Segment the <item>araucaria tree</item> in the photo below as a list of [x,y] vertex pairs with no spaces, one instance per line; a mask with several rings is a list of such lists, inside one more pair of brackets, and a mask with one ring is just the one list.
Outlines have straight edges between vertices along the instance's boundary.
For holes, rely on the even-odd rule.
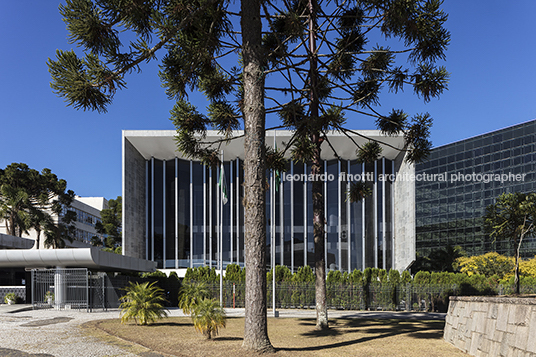
[[[44,243],[45,247],[51,247],[55,248],[65,246],[65,239],[73,241],[71,222],[75,219],[73,211],[69,209],[74,197],[74,192],[66,189],[66,181],[58,178],[50,169],[44,169],[40,172],[34,169],[30,169],[25,163],[12,163],[0,172],[0,220],[4,221],[7,233],[14,236],[20,236],[24,233],[28,233],[30,229],[34,229],[37,234],[35,247],[39,249],[41,235],[43,231],[46,238]],[[53,216],[58,217],[56,222]]]
[[510,240],[514,243],[515,249],[515,284],[516,294],[520,293],[519,265],[521,244],[526,236],[533,236],[536,232],[536,193],[528,193],[528,194],[516,192],[517,193],[504,193],[497,198],[495,203],[486,208],[486,213],[484,217],[484,227],[486,232],[496,239],[503,239]]
[[[346,135],[353,142],[351,135],[360,135],[346,126],[346,116],[351,116],[351,127],[355,126],[355,118],[373,119],[380,130],[387,135],[403,135],[405,139],[406,160],[413,163],[427,157],[431,146],[429,135],[432,119],[428,113],[416,114],[411,120],[401,108],[394,108],[387,112],[379,109],[381,89],[386,89],[395,93],[409,87],[426,102],[440,95],[446,88],[449,75],[445,68],[435,63],[445,57],[444,53],[450,40],[450,34],[443,26],[448,17],[440,8],[442,0],[366,0],[354,2],[338,1],[298,0],[277,5],[272,2],[262,3],[267,26],[263,39],[266,73],[272,75],[266,81],[266,96],[275,104],[266,111],[278,114],[284,126],[295,131],[285,150],[289,149],[294,160],[309,162],[313,178],[318,178],[323,171],[321,153],[323,147],[333,151],[334,157],[340,157],[329,141],[328,132],[335,131]],[[326,265],[324,252],[325,222],[323,181],[313,180],[312,187],[315,257],[317,329],[328,328],[326,298]],[[363,146],[356,145],[356,159],[367,163],[376,160],[381,154],[381,143],[372,140]],[[361,183],[352,184],[348,197],[355,202],[367,194],[367,187]]]
[[[71,41],[85,49],[85,57],[80,59],[74,51],[57,51],[57,59],[47,62],[52,77],[51,88],[77,109],[104,111],[111,103],[116,90],[125,87],[124,75],[140,68],[140,63],[156,59],[157,52],[163,52],[160,75],[168,96],[178,101],[171,112],[171,117],[178,129],[177,141],[179,150],[187,157],[196,157],[211,165],[218,165],[219,159],[218,150],[204,147],[198,142],[203,139],[208,125],[218,129],[229,139],[233,131],[242,125],[246,132],[244,168],[245,176],[244,190],[246,258],[247,271],[246,292],[248,299],[243,347],[256,351],[273,351],[267,333],[266,301],[265,208],[264,182],[265,178],[265,113],[263,95],[264,74],[262,67],[260,0],[246,0],[234,13],[242,12],[241,31],[235,32],[230,17],[233,13],[228,10],[229,2],[225,0],[171,0],[165,1],[67,0],[66,5],[60,5],[60,11],[67,25]],[[210,119],[196,111],[195,107],[185,100],[188,90],[202,89],[211,101],[208,111]],[[227,55],[235,56],[239,53],[243,69],[222,67],[217,61]],[[223,99],[237,88],[240,93],[239,107],[244,114],[242,124],[237,108]],[[120,31],[130,31],[135,39],[124,47],[119,37]]]
[[[440,8],[440,0],[401,0],[323,1],[313,0],[275,1],[244,0],[239,7],[225,0],[170,0],[166,1],[70,0],[60,10],[71,34],[71,40],[86,49],[85,58],[79,58],[74,51],[57,51],[57,60],[49,62],[53,89],[76,108],[105,111],[117,89],[125,87],[124,74],[139,69],[141,63],[155,58],[157,51],[164,52],[160,75],[169,97],[177,100],[170,116],[177,128],[177,145],[184,156],[197,158],[210,165],[219,165],[221,144],[238,136],[232,132],[245,129],[244,183],[246,275],[246,323],[243,347],[259,351],[272,350],[266,331],[265,182],[266,163],[277,170],[285,167],[284,156],[310,163],[313,176],[322,171],[320,156],[322,147],[332,147],[327,136],[328,131],[339,131],[350,137],[357,134],[345,127],[347,113],[351,113],[351,126],[356,127],[356,117],[374,120],[380,130],[389,135],[405,135],[407,160],[416,161],[426,156],[431,145],[428,139],[431,119],[428,114],[417,114],[411,119],[399,108],[385,112],[379,108],[381,89],[397,92],[409,87],[426,102],[440,95],[446,87],[448,74],[445,68],[436,66],[436,62],[443,59],[451,35],[443,27],[447,17]],[[317,306],[317,329],[328,328],[326,304],[324,246],[324,220],[322,182],[313,181],[313,204]],[[265,147],[265,115],[271,115],[282,120],[278,127],[293,129],[295,134],[281,151]],[[356,156],[363,161],[375,160],[381,153],[379,142],[372,142],[357,149]],[[200,111],[185,99],[190,90],[200,90],[209,100],[208,109]],[[120,40],[118,29],[132,30],[137,40],[124,47]],[[224,139],[208,144],[204,139],[209,128],[219,130]],[[359,197],[367,190],[355,184],[349,197]]]

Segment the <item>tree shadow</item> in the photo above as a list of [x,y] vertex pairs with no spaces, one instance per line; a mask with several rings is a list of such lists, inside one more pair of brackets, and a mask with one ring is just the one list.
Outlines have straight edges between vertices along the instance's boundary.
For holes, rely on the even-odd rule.
[[244,339],[241,337],[216,337],[212,339],[216,341],[241,341]]
[[173,327],[192,327],[194,326],[192,322],[174,322],[162,321],[158,321],[146,326],[153,327],[162,327],[166,326]]
[[342,332],[338,330],[333,328],[329,328],[329,329],[320,330],[316,330],[314,329],[306,333],[301,334],[301,336],[308,337],[333,337],[338,336],[342,334]]
[[303,318],[299,319],[296,319],[299,321],[299,325],[308,326],[316,326],[316,319],[310,318]]
[[[359,329],[363,333],[370,334],[370,336],[361,337],[353,340],[343,341],[318,346],[300,347],[280,347],[275,350],[280,351],[320,351],[328,349],[350,346],[366,342],[405,334],[411,337],[422,339],[440,339],[443,335],[444,321],[415,321],[393,320],[367,319],[349,319],[342,318],[329,322],[333,327],[327,330],[319,331],[313,330],[299,335],[308,338],[336,336],[343,336],[349,333],[355,333],[355,329]],[[308,322],[301,322],[302,325],[315,325]],[[346,331],[342,329],[351,329]]]

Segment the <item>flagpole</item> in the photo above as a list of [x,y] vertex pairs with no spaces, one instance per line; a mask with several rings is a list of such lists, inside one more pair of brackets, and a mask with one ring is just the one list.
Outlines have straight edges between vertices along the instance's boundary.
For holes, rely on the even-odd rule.
[[220,307],[223,307],[223,260],[222,262],[223,255],[222,253],[223,249],[223,216],[224,184],[225,184],[223,179],[224,175],[223,154],[223,149],[221,152],[221,158],[220,181],[221,182],[220,189],[220,228],[219,226],[220,232],[220,249],[219,253],[220,267]]
[[[277,318],[276,303],[276,261],[275,256],[276,252],[275,245],[275,189],[275,182],[274,171],[272,168],[271,187],[271,207],[272,219],[271,223],[272,237],[272,243],[273,279],[272,283],[273,291],[273,316]],[[276,132],[274,129],[274,151],[276,146]]]

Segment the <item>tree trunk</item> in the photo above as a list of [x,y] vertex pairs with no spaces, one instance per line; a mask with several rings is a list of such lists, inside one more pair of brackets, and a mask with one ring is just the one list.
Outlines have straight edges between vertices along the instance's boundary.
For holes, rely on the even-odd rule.
[[317,134],[313,135],[312,140],[315,145],[315,151],[311,171],[313,179],[312,188],[313,212],[314,242],[315,250],[314,254],[315,258],[315,290],[316,312],[316,330],[323,330],[329,328],[328,323],[326,289],[326,273],[325,250],[324,238],[325,234],[324,228],[325,220],[324,204],[323,181],[320,179],[322,171],[322,162],[320,158],[320,146],[322,141]]
[[36,230],[37,235],[36,240],[36,241],[35,245],[36,249],[40,249],[40,235],[41,231],[40,230]]
[[515,292],[518,296],[520,293],[520,281],[519,270],[520,250],[521,245],[524,235],[525,234],[522,234],[519,239],[519,243],[516,242],[516,246],[515,267],[515,276],[514,280],[515,286]]
[[[328,323],[327,308],[325,246],[324,241],[325,233],[324,229],[325,219],[324,204],[323,181],[319,179],[322,172],[321,147],[323,140],[320,132],[315,131],[310,138],[315,147],[313,155],[311,172],[314,179],[312,186],[313,214],[315,257],[315,278],[316,322],[316,330],[323,330],[329,328]],[[316,4],[315,0],[309,0],[308,4],[309,12],[309,55],[310,64],[309,77],[310,91],[309,95],[310,101],[310,115],[309,119],[314,123],[319,122],[319,100],[317,90],[318,79],[316,33],[316,21],[315,12]]]
[[245,252],[246,277],[244,338],[242,348],[258,352],[273,352],[273,348],[269,340],[267,330],[266,281],[266,231],[265,154],[264,150],[265,134],[264,81],[262,66],[261,31],[260,5],[259,0],[243,0],[241,4],[241,21],[243,45],[244,75],[244,99],[243,106],[245,137],[244,182]]

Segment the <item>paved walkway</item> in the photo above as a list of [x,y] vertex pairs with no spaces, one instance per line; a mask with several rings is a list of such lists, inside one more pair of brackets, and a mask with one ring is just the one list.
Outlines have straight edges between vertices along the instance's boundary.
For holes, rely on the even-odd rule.
[[[149,357],[163,357],[162,355],[149,351],[131,353],[124,346],[107,344],[96,338],[83,333],[79,328],[82,323],[92,320],[119,318],[119,310],[87,312],[74,310],[32,310],[30,305],[0,305],[0,356],[17,357],[90,357],[117,356],[134,357],[138,356]],[[330,318],[355,318],[412,319],[441,320],[445,319],[445,314],[435,313],[379,312],[356,311],[330,310],[328,314]],[[279,317],[315,318],[315,310],[278,310]],[[227,314],[230,318],[244,316],[244,309],[226,309]],[[185,316],[180,309],[170,309],[170,316]],[[273,317],[272,310],[268,310],[268,316]]]

